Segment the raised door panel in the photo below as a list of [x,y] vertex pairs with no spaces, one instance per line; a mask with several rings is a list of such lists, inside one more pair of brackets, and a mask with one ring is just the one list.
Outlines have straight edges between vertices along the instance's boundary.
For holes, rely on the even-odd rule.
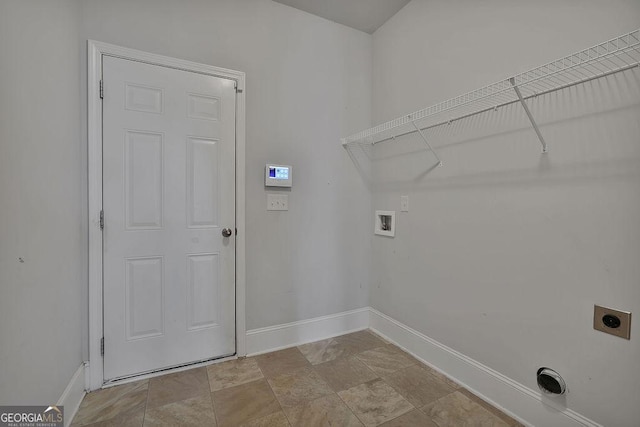
[[163,286],[164,280],[163,257],[144,257],[144,258],[125,259],[125,272],[126,276],[125,283],[126,290],[125,298],[126,331],[128,340],[161,336],[164,330],[164,291]]
[[219,145],[218,141],[214,139],[194,138],[190,137],[187,141],[187,202],[188,224],[189,228],[218,227],[218,199],[219,193],[218,189],[219,181],[218,177]]
[[127,229],[158,229],[162,227],[163,219],[163,135],[159,133],[132,131],[126,131],[125,142],[125,195],[126,225]]
[[219,302],[219,287],[220,283],[219,276],[219,258],[218,254],[199,254],[188,256],[188,278],[187,282],[188,290],[188,299],[187,312],[189,317],[188,329],[191,330],[218,326]]

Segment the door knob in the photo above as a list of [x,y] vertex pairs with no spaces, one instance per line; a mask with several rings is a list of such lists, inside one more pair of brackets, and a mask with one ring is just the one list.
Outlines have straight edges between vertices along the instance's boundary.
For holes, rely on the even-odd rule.
[[232,230],[229,228],[223,228],[222,231],[222,236],[225,237],[230,237],[232,234]]

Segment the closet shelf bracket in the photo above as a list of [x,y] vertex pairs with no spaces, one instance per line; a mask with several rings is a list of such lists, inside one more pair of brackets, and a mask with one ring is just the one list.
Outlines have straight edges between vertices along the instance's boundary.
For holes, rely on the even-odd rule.
[[518,87],[515,82],[515,78],[511,77],[509,80],[518,97],[519,101],[521,104],[536,133],[541,143],[542,147],[542,152],[547,154],[547,145],[534,118],[523,97]]
[[421,129],[416,125],[415,121],[411,121],[412,124],[423,140],[429,149],[431,151],[438,161],[438,166],[442,166],[442,162],[436,152],[431,145]]

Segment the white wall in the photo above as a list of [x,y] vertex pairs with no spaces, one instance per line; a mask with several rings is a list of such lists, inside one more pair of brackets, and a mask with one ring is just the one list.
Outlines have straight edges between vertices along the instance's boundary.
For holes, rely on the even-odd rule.
[[[247,326],[251,329],[334,313],[367,305],[371,281],[371,304],[377,309],[534,389],[534,369],[545,364],[558,370],[568,382],[567,406],[607,426],[632,425],[640,416],[636,401],[640,379],[633,362],[640,360],[638,340],[625,341],[591,330],[592,305],[596,302],[640,313],[640,262],[640,218],[639,73],[635,71],[533,101],[532,108],[550,145],[550,154],[541,158],[535,136],[516,106],[455,128],[457,135],[438,140],[445,166],[422,176],[429,154],[400,155],[390,147],[375,164],[379,183],[373,198],[337,138],[384,120],[464,92],[638,27],[640,8],[638,1],[459,1],[413,1],[371,38],[367,35],[267,0],[225,1],[37,1],[0,3],[0,272],[2,282],[0,304],[0,403],[42,402],[57,399],[81,360],[81,337],[86,336],[86,136],[84,81],[87,38],[247,72]],[[296,168],[289,212],[266,212],[262,172],[265,162],[290,163]],[[371,208],[399,210],[399,195],[410,194],[410,213],[399,214],[396,239],[371,238]]]
[[[370,268],[370,227],[367,220],[371,197],[338,141],[340,136],[370,125],[372,40],[369,35],[267,0],[117,1],[34,1],[1,1],[0,6],[0,243],[1,296],[0,301],[0,404],[54,403],[87,353],[87,252],[88,248],[86,154],[86,42],[87,38],[247,72],[247,158],[247,327],[251,329],[315,317],[367,306]],[[287,212],[266,212],[266,192],[263,186],[263,167],[268,161],[294,165],[295,175]]]
[[[370,227],[362,218],[367,216],[371,200],[363,182],[351,166],[348,155],[339,145],[339,136],[370,125],[371,89],[371,36],[268,0],[234,1],[121,1],[82,1],[82,40],[91,39],[246,72],[247,76],[246,152],[247,268],[247,328],[251,329],[300,320],[367,306],[370,263]],[[294,184],[289,196],[289,212],[267,212],[264,182],[264,166],[268,161],[294,165]]]
[[[451,126],[448,130],[428,133],[445,165],[427,173],[434,160],[415,136],[398,143],[375,146],[373,208],[400,210],[400,195],[410,195],[410,212],[398,213],[396,238],[374,238],[371,304],[376,309],[535,390],[535,372],[539,366],[550,366],[562,374],[570,389],[562,404],[606,426],[635,426],[640,418],[638,402],[640,391],[640,322],[634,317],[631,342],[592,330],[593,304],[601,304],[640,313],[640,190],[640,70],[635,70],[533,100],[530,104],[550,147],[545,156],[520,107],[516,105]],[[414,0],[374,34],[374,66],[373,115],[375,124],[455,96],[640,27],[640,1],[575,0],[526,2],[506,0],[476,1]]]
[[81,317],[87,303],[81,298],[85,284],[82,280],[86,235],[82,227],[81,209],[83,197],[80,183],[85,174],[80,157],[80,45],[78,41],[79,13],[76,1],[30,1],[0,1],[0,404],[55,404],[81,362]]

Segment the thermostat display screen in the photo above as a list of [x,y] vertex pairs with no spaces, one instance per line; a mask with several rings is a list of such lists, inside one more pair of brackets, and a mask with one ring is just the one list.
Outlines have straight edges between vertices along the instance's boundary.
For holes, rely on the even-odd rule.
[[289,178],[289,168],[285,167],[270,167],[269,170],[269,174],[270,178],[272,178],[280,180],[288,180]]
[[265,168],[265,186],[270,187],[292,187],[292,166],[288,165],[267,164]]

